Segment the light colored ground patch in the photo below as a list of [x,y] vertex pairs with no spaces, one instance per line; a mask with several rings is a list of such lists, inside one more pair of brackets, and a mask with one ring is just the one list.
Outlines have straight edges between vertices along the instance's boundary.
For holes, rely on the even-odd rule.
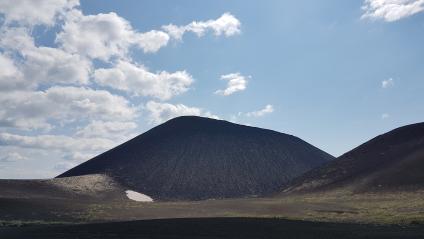
[[95,194],[109,191],[116,190],[119,186],[114,180],[109,177],[105,175],[97,174],[91,175],[78,176],[70,177],[58,178],[47,180],[45,180],[45,183],[54,186],[63,190],[70,191],[77,193],[86,194]]
[[150,197],[144,194],[139,193],[131,190],[126,190],[126,195],[129,199],[140,202],[153,202],[153,199]]

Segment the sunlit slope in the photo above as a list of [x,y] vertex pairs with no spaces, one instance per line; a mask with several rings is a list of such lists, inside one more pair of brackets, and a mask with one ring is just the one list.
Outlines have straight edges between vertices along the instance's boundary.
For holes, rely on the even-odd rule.
[[125,193],[125,189],[111,178],[105,175],[95,174],[97,175],[89,175],[51,179],[29,180],[0,180],[0,199],[32,199],[36,200],[41,199],[46,199],[87,200],[91,201],[112,200],[117,200],[126,199]]

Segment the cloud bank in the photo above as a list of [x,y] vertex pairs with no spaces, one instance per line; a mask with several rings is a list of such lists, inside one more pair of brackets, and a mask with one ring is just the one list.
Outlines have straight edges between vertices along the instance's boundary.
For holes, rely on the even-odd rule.
[[[135,53],[147,56],[158,52],[172,41],[181,44],[184,35],[190,31],[200,37],[206,37],[209,32],[216,37],[230,37],[241,33],[241,22],[229,12],[217,18],[201,21],[196,21],[180,26],[171,23],[160,28],[143,32],[136,29],[128,20],[114,12],[86,15],[81,11],[79,0],[5,0],[0,3],[0,73],[0,152],[5,156],[0,159],[0,163],[16,163],[30,155],[34,156],[28,160],[42,160],[53,162],[51,176],[133,137],[140,132],[140,122],[156,124],[173,117],[183,115],[198,115],[210,117],[218,117],[206,110],[177,103],[167,102],[191,89],[195,79],[186,68],[170,72],[165,69],[151,70],[143,63],[132,58]],[[48,46],[39,42],[39,38],[50,38]]]
[[365,0],[362,9],[364,10],[364,14],[362,16],[363,19],[380,19],[389,22],[393,22],[414,15],[423,11],[424,9],[424,0]]

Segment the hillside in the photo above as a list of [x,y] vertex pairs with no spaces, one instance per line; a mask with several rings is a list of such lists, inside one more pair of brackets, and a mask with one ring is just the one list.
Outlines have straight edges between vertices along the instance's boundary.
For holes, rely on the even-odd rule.
[[281,185],[313,168],[333,159],[333,157],[298,138],[293,136],[269,130],[235,124],[224,121],[192,116],[185,116],[176,118],[156,127],[141,135],[74,168],[58,176],[62,177],[92,174],[106,174],[126,187],[149,196],[156,200],[195,200],[215,198],[224,198],[268,195],[276,192],[281,189]]
[[320,167],[306,173],[302,176],[294,180],[285,188],[285,192],[309,192],[327,190],[348,190],[354,192],[403,191],[424,189],[424,123],[419,123],[398,128],[375,138],[348,152],[336,159]]
[[26,180],[14,180],[0,179],[0,199],[14,199],[14,200],[31,198],[34,199],[67,199],[90,200],[95,201],[109,199],[113,199],[117,200],[126,199],[125,193],[125,189],[108,176],[98,174],[96,175],[89,175],[50,179]]

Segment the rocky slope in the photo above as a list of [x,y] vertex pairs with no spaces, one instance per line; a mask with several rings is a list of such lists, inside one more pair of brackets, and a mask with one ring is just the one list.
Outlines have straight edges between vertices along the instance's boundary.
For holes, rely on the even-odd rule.
[[327,190],[346,190],[354,192],[402,191],[415,190],[424,189],[424,123],[419,123],[398,128],[375,138],[365,143],[323,166],[310,171],[298,178],[294,180],[285,188],[285,192],[309,192]]
[[269,130],[235,124],[220,120],[187,116],[173,119],[163,124],[60,175],[59,177],[93,174],[105,174],[130,189],[147,195],[156,200],[192,200],[254,196],[261,196],[274,193],[281,189],[281,186],[289,180],[304,173],[309,170],[333,159],[333,157],[300,139],[293,136]]

